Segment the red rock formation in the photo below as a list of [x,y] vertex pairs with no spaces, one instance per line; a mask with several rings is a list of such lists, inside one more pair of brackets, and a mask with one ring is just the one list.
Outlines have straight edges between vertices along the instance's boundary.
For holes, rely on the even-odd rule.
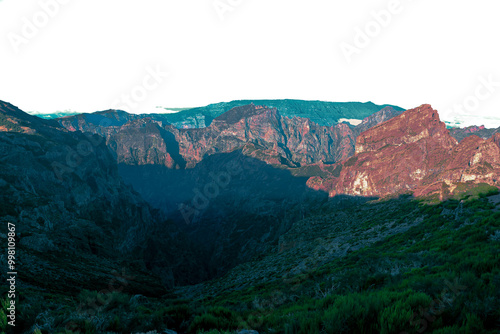
[[[129,165],[149,165],[147,164],[162,165],[173,169],[185,166],[182,159],[175,160],[172,156],[174,151],[173,147],[167,148],[168,136],[172,136],[161,125],[147,118],[135,120],[128,123],[121,127],[119,131],[110,134],[107,140],[108,145],[116,155],[117,162]],[[169,148],[172,153],[169,153]]]
[[248,105],[234,108],[218,117],[207,128],[180,129],[151,117],[136,119],[134,115],[128,117],[126,113],[115,111],[68,117],[61,119],[60,123],[72,132],[76,129],[104,135],[107,139],[107,144],[115,154],[118,162],[133,165],[159,164],[172,168],[192,168],[207,156],[219,153],[228,153],[241,148],[245,154],[266,162],[270,164],[294,167],[321,162],[330,163],[346,159],[354,154],[355,134],[352,128],[345,124],[340,124],[331,127],[318,125],[307,118],[295,118],[282,117],[275,108],[269,108],[262,106]]
[[483,182],[499,186],[500,161],[499,136],[486,141],[476,136],[468,137],[459,144],[451,135],[439,118],[438,113],[428,105],[422,105],[375,127],[363,133],[357,138],[356,153],[353,157],[337,166],[342,169],[339,175],[325,178],[314,177],[307,182],[311,187],[328,191],[331,196],[342,194],[366,196],[383,196],[411,191],[420,196],[442,191],[443,183],[451,193],[459,182],[479,183]]
[[281,164],[293,167],[322,161],[327,162],[335,162],[346,158],[354,153],[354,140],[355,136],[351,128],[345,124],[339,124],[333,127],[319,126],[308,119],[295,117],[291,119],[280,115],[275,108],[248,106],[235,108],[215,119],[209,127],[202,129],[194,129],[180,130],[176,132],[181,154],[186,160],[189,166],[193,166],[202,160],[204,156],[222,152],[230,152],[236,149],[244,149],[244,153],[272,164]]

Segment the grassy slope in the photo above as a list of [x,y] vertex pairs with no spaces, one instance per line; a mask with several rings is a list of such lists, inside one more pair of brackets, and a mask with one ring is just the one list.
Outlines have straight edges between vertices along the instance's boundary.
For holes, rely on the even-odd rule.
[[110,293],[82,292],[78,295],[71,294],[25,293],[26,301],[19,311],[29,313],[33,321],[38,309],[45,316],[38,319],[38,324],[57,334],[65,327],[87,333],[143,331],[168,328],[191,333],[211,330],[216,333],[250,327],[263,333],[497,333],[500,326],[500,215],[498,204],[490,201],[492,189],[484,187],[463,193],[464,203],[459,198],[433,204],[409,197],[359,204],[349,201],[326,205],[313,216],[294,225],[281,241],[264,256],[236,268],[221,279],[196,286],[178,289],[175,296],[171,294],[156,298],[132,296],[127,288]]

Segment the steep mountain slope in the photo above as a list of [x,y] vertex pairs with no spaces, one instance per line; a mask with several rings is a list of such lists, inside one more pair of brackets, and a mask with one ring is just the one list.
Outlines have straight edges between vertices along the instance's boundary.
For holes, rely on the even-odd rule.
[[[125,184],[119,174],[116,162],[106,146],[104,138],[87,133],[71,132],[62,127],[55,121],[44,120],[27,114],[7,103],[0,101],[0,115],[2,122],[0,138],[0,217],[2,221],[17,224],[19,256],[23,265],[29,266],[32,270],[22,270],[21,280],[35,286],[68,291],[83,288],[107,287],[106,277],[112,270],[119,271],[123,268],[141,278],[142,282],[130,282],[132,288],[145,293],[156,293],[163,290],[162,281],[166,286],[172,285],[174,281],[187,282],[188,271],[195,281],[205,277],[204,270],[191,262],[195,257],[181,234],[174,239],[171,235],[177,228],[157,210],[152,209],[131,187]],[[168,249],[164,250],[165,257],[175,253],[182,263],[167,260],[160,266],[147,261],[155,243],[152,234],[168,244]],[[70,255],[75,266],[63,263]]]
[[188,167],[193,166],[202,160],[206,156],[219,152],[228,152],[238,149],[244,149],[244,153],[275,165],[282,165],[294,167],[321,161],[326,162],[333,162],[338,161],[350,155],[354,142],[354,134],[347,124],[341,124],[331,127],[319,126],[308,119],[283,117],[274,109],[252,105],[237,107],[216,118],[208,128],[193,130],[179,130],[177,136],[179,140],[180,152],[185,158]]
[[500,166],[498,162],[500,158],[500,147],[496,144],[497,136],[486,141],[476,136],[470,137],[458,144],[440,120],[437,111],[432,109],[430,105],[422,105],[375,127],[362,133],[356,140],[356,154],[348,160],[336,166],[341,170],[338,176],[323,178],[314,177],[309,180],[309,185],[315,189],[323,189],[329,191],[330,195],[345,194],[363,196],[384,196],[411,191],[418,196],[436,194],[441,198],[462,189],[467,184],[484,182],[496,186],[500,186]]
[[89,117],[64,118],[60,120],[61,124],[70,130],[80,130],[105,135],[107,139],[107,144],[117,157],[117,162],[132,165],[160,164],[172,168],[191,168],[208,156],[224,152],[228,153],[237,149],[243,149],[245,153],[271,164],[293,167],[318,162],[336,162],[353,154],[355,137],[352,130],[347,124],[341,124],[331,127],[319,126],[308,119],[283,117],[274,109],[252,105],[235,108],[216,118],[209,127],[201,129],[178,129],[167,123],[158,121],[151,117],[133,120],[126,123],[122,112],[104,114],[100,113],[95,115],[95,120],[88,122]]

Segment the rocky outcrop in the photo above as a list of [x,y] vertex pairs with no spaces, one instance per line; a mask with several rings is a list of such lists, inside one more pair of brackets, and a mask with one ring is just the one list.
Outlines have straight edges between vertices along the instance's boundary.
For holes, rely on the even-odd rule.
[[362,196],[384,196],[412,191],[418,197],[438,192],[441,197],[454,191],[459,183],[486,183],[500,187],[500,151],[497,143],[498,136],[488,140],[473,136],[465,139],[460,144],[451,136],[444,123],[440,121],[437,111],[429,105],[422,105],[375,127],[363,133],[357,138],[355,155],[346,161],[337,165],[338,176],[331,175],[325,178],[313,177],[308,181],[308,185],[315,189],[327,190],[331,196],[342,194]]

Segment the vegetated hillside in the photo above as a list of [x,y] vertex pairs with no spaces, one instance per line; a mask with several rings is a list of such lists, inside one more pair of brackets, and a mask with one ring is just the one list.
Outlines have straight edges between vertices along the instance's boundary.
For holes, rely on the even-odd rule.
[[339,197],[316,210],[316,214],[294,224],[277,245],[269,248],[265,254],[235,268],[222,278],[195,286],[177,289],[175,293],[156,298],[132,296],[126,288],[108,297],[105,302],[96,304],[99,317],[92,316],[97,310],[76,314],[73,310],[90,298],[98,298],[96,292],[83,291],[76,299],[69,300],[62,294],[53,294],[31,304],[32,315],[47,309],[46,316],[36,321],[41,328],[63,329],[66,322],[71,321],[74,329],[101,332],[137,332],[175,330],[179,333],[235,333],[243,328],[261,333],[497,333],[500,328],[500,213],[498,189],[484,184],[470,188],[459,197],[432,205],[425,199],[416,200],[410,196],[372,202],[361,198]]

